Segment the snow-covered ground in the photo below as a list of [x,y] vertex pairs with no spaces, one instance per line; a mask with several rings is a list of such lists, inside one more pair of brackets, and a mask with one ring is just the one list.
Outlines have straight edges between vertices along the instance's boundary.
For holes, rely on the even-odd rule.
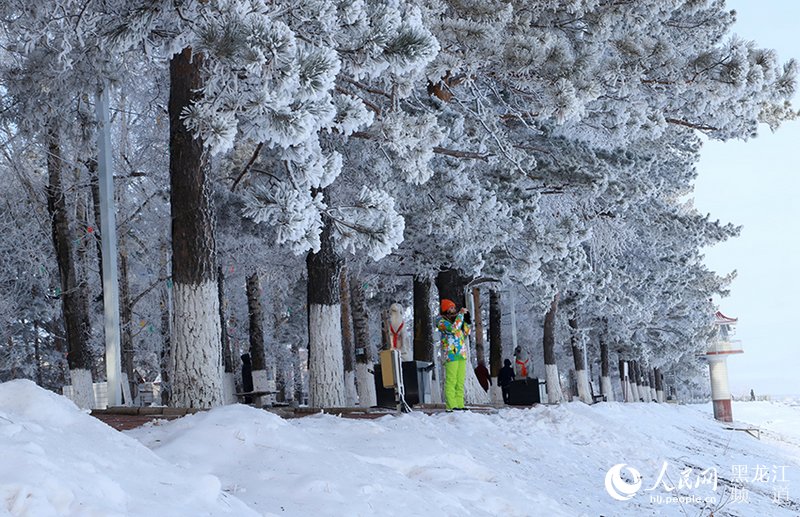
[[[733,409],[738,425],[759,424],[764,430],[761,441],[741,431],[731,431],[712,419],[710,404],[693,406],[606,403],[589,406],[578,403],[522,409],[503,409],[496,414],[456,413],[429,416],[419,413],[368,420],[353,420],[324,415],[288,420],[242,405],[225,407],[120,434],[79,410],[67,399],[43,390],[26,380],[0,384],[0,515],[173,516],[225,515],[404,516],[418,515],[593,516],[689,515],[794,516],[800,514],[800,406],[775,402],[736,402]],[[640,474],[638,487],[632,468]]]

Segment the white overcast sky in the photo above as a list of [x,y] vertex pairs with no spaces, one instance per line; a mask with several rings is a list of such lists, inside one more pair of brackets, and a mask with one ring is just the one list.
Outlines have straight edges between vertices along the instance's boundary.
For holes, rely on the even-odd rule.
[[[738,276],[731,286],[731,296],[716,301],[724,314],[739,318],[736,337],[741,340],[745,354],[731,357],[728,361],[731,390],[734,395],[749,393],[751,388],[759,395],[799,394],[800,332],[800,271],[797,266],[800,248],[800,177],[798,170],[800,143],[800,120],[784,124],[775,134],[763,126],[757,139],[746,142],[706,142],[698,168],[699,176],[696,182],[695,205],[702,214],[710,213],[713,218],[743,226],[740,237],[706,250],[706,262],[711,269],[723,274],[736,269]],[[800,61],[800,0],[728,0],[727,5],[738,12],[735,32],[743,38],[757,41],[758,47],[775,48],[782,63],[792,58]],[[800,106],[800,95],[794,95],[795,110]]]

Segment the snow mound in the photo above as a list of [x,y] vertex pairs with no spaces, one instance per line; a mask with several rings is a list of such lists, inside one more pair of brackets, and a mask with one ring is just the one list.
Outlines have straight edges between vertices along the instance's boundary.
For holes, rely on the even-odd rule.
[[[668,404],[572,403],[526,409],[501,409],[498,414],[462,413],[426,415],[419,412],[370,420],[344,419],[325,414],[285,421],[264,411],[240,405],[219,408],[161,425],[127,431],[167,461],[218,477],[224,489],[265,515],[298,516],[559,516],[724,515],[794,517],[800,507],[793,489],[780,495],[781,484],[772,481],[776,466],[785,466],[785,479],[794,484],[800,477],[800,448],[766,438],[759,441],[745,433],[726,430],[727,425],[714,421],[710,405],[678,406]],[[629,500],[614,500],[603,484],[608,472],[619,463],[638,469],[644,479],[640,490]],[[666,483],[678,483],[685,469],[692,469],[686,479],[693,482],[707,468],[718,473],[716,490],[709,485],[668,491],[656,480],[665,461],[668,465]],[[738,465],[749,467],[748,478],[736,485],[747,500],[735,500],[732,490]],[[800,418],[797,408],[764,407],[762,416],[790,418],[790,408]],[[752,480],[760,465],[770,467],[770,480]],[[688,502],[669,500],[676,495],[698,497]]]
[[258,515],[237,499],[221,491],[221,481],[210,474],[202,475],[170,464],[130,437],[118,432],[77,408],[69,399],[40,388],[28,380],[14,380],[0,385],[0,515],[27,516],[31,517],[69,515],[94,516],[209,515]]
[[[209,515],[352,516],[644,516],[728,515],[748,517],[797,517],[800,505],[795,488],[800,475],[800,408],[789,404],[734,403],[733,411],[739,420],[732,425],[714,421],[710,404],[691,406],[644,403],[565,404],[524,409],[510,408],[491,414],[464,412],[428,415],[419,412],[370,420],[344,419],[325,414],[287,420],[262,410],[237,404],[195,414],[161,425],[150,425],[120,434],[77,408],[69,400],[43,390],[26,380],[0,384],[0,516],[205,516]],[[763,427],[762,440],[727,428],[748,426],[743,421]],[[696,483],[712,471],[715,483]],[[641,486],[633,478],[621,477],[635,471],[640,474]]]

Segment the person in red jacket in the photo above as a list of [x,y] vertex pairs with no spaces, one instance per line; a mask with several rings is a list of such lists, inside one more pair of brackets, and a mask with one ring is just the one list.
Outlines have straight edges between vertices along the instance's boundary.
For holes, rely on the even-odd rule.
[[484,361],[480,360],[478,364],[474,371],[477,378],[480,384],[484,391],[488,391],[492,383],[490,375],[488,370],[485,365]]

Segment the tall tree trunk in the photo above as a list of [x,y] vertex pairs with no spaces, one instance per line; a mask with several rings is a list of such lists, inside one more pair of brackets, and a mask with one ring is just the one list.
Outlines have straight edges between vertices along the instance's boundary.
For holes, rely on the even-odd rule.
[[543,346],[546,382],[546,388],[549,404],[560,403],[563,399],[555,352],[555,321],[558,305],[559,294],[555,294],[551,303],[550,308],[545,316],[543,331]]
[[40,325],[38,320],[34,320],[34,355],[36,370],[35,368],[36,382],[38,386],[43,387],[43,378],[41,353]]
[[103,299],[103,282],[102,273],[103,269],[102,267],[103,263],[101,239],[102,239],[102,229],[100,226],[101,216],[99,182],[97,162],[94,158],[86,161],[86,166],[89,174],[90,182],[90,188],[92,196],[92,203],[93,215],[95,223],[94,232],[96,247],[96,252],[98,263],[98,272],[100,280],[100,299]]
[[[170,358],[172,327],[172,302],[171,291],[172,281],[171,278],[164,282],[160,291],[160,304],[161,322],[160,329],[162,346],[160,356],[160,371],[161,375],[160,392],[161,404],[167,407],[170,403],[171,385],[171,362]],[[165,238],[161,244],[161,258],[159,272],[159,277],[164,278],[167,276],[169,257],[168,244]]]
[[227,316],[226,318],[227,306],[224,295],[225,285],[225,279],[222,266],[217,265],[217,280],[219,311],[221,337],[222,357],[224,374],[223,383],[225,405],[237,403],[235,381],[235,368],[227,326]]
[[[369,321],[364,288],[360,279],[354,275],[350,276],[350,293],[356,366],[356,385],[358,394],[359,406],[369,407],[377,405],[374,375],[368,371],[375,361],[370,343],[369,330]],[[416,355],[417,348],[415,343],[414,351]]]
[[636,372],[637,382],[637,387],[639,391],[639,400],[642,402],[647,402],[649,390],[647,388],[647,383],[644,377],[644,370],[639,360],[634,362]]
[[381,335],[382,337],[381,350],[386,350],[391,348],[391,334],[389,329],[390,325],[389,316],[389,312],[388,307],[381,309]]
[[606,341],[605,329],[605,325],[604,325],[599,337],[601,368],[601,391],[604,396],[606,401],[611,402],[615,400],[612,387],[610,376],[609,356],[608,345]]
[[503,350],[502,345],[502,309],[500,292],[493,288],[490,292],[489,325],[490,359],[490,373],[491,377],[496,379],[499,374],[503,362],[502,354]]
[[75,263],[73,255],[69,217],[62,185],[62,173],[63,163],[61,154],[59,130],[52,124],[48,129],[47,140],[48,154],[47,158],[48,180],[47,194],[48,210],[52,224],[52,238],[59,270],[60,293],[67,345],[67,359],[73,390],[73,399],[78,406],[84,409],[90,409],[95,405],[92,384],[92,369],[93,363],[88,341],[90,327],[87,302],[83,296],[84,292],[78,284]]
[[347,266],[341,268],[339,279],[339,287],[341,303],[342,350],[343,356],[345,388],[346,402],[347,406],[354,406],[358,397],[356,390],[355,375],[355,354],[352,327],[351,305]]
[[414,337],[413,342],[414,360],[434,363],[433,322],[430,308],[431,290],[431,281],[428,277],[413,276],[413,299]]
[[[261,288],[260,279],[257,272],[254,272],[246,278],[246,289],[248,304],[249,328],[249,340],[252,369],[253,391],[271,391],[267,369],[263,320],[263,311],[261,301]],[[255,406],[261,406],[263,402],[260,397],[254,397]]]
[[629,361],[631,386],[631,390],[633,397],[633,402],[640,402],[642,399],[640,391],[640,382],[637,362],[633,360]]
[[623,399],[623,402],[630,402],[630,393],[629,384],[625,373],[626,361],[619,356],[618,362],[620,381]]
[[660,404],[665,402],[663,382],[663,379],[661,371],[659,368],[654,368],[654,373],[656,392],[656,399]]
[[170,91],[168,108],[170,124],[170,161],[172,233],[172,265],[174,320],[174,338],[171,359],[173,367],[171,403],[176,406],[193,407],[214,407],[224,403],[223,374],[215,257],[215,220],[208,174],[209,165],[202,141],[189,132],[181,119],[182,112],[191,106],[193,101],[201,95],[203,55],[193,53],[190,47],[173,56],[170,62]]
[[320,235],[321,247],[318,253],[309,253],[307,257],[308,285],[307,291],[308,309],[309,353],[309,404],[313,407],[343,407],[346,403],[342,346],[341,313],[339,287],[339,274],[341,262],[334,249],[331,222],[327,219]]
[[483,334],[482,313],[480,299],[480,289],[476,287],[472,289],[474,312],[473,317],[474,327],[473,331],[475,336],[476,359],[477,363],[485,363],[486,358],[485,353]]
[[293,399],[296,406],[304,403],[304,392],[303,371],[299,357],[300,349],[300,344],[297,342],[292,342],[291,349],[293,372]]
[[253,371],[266,371],[266,358],[264,344],[263,313],[260,296],[261,289],[259,276],[255,271],[246,278],[246,290],[248,306],[249,330],[249,351],[251,358]]
[[578,396],[581,401],[588,404],[592,403],[591,389],[589,383],[589,379],[582,345],[579,334],[579,327],[577,317],[574,316],[568,319],[568,324],[571,330],[570,335],[572,352],[574,361],[576,379]]
[[653,402],[658,402],[656,382],[655,369],[648,367],[648,375],[650,391],[650,400]]
[[[76,241],[76,279],[77,285],[80,290],[80,298],[84,303],[88,321],[90,321],[90,304],[91,296],[89,278],[91,267],[89,261],[89,230],[90,225],[87,198],[87,193],[80,189],[75,196],[75,216],[77,237]],[[92,361],[92,378],[99,379],[105,376],[104,364],[99,361]],[[91,323],[87,327],[87,346],[89,350],[93,349]],[[80,168],[76,168],[74,176],[75,184],[80,184],[81,180]]]
[[500,292],[495,289],[490,290],[489,323],[489,332],[488,332],[490,351],[489,356],[489,363],[490,375],[492,378],[492,402],[499,403],[503,402],[501,389],[497,383],[497,378],[503,363],[502,330],[502,308]]
[[[120,293],[119,297],[120,309],[122,368],[127,376],[131,397],[135,399],[138,386],[134,378],[134,346],[132,332],[132,308],[130,293],[128,259],[126,231],[119,231],[118,245],[119,249],[119,285]],[[131,405],[133,401],[125,400],[125,405]]]

